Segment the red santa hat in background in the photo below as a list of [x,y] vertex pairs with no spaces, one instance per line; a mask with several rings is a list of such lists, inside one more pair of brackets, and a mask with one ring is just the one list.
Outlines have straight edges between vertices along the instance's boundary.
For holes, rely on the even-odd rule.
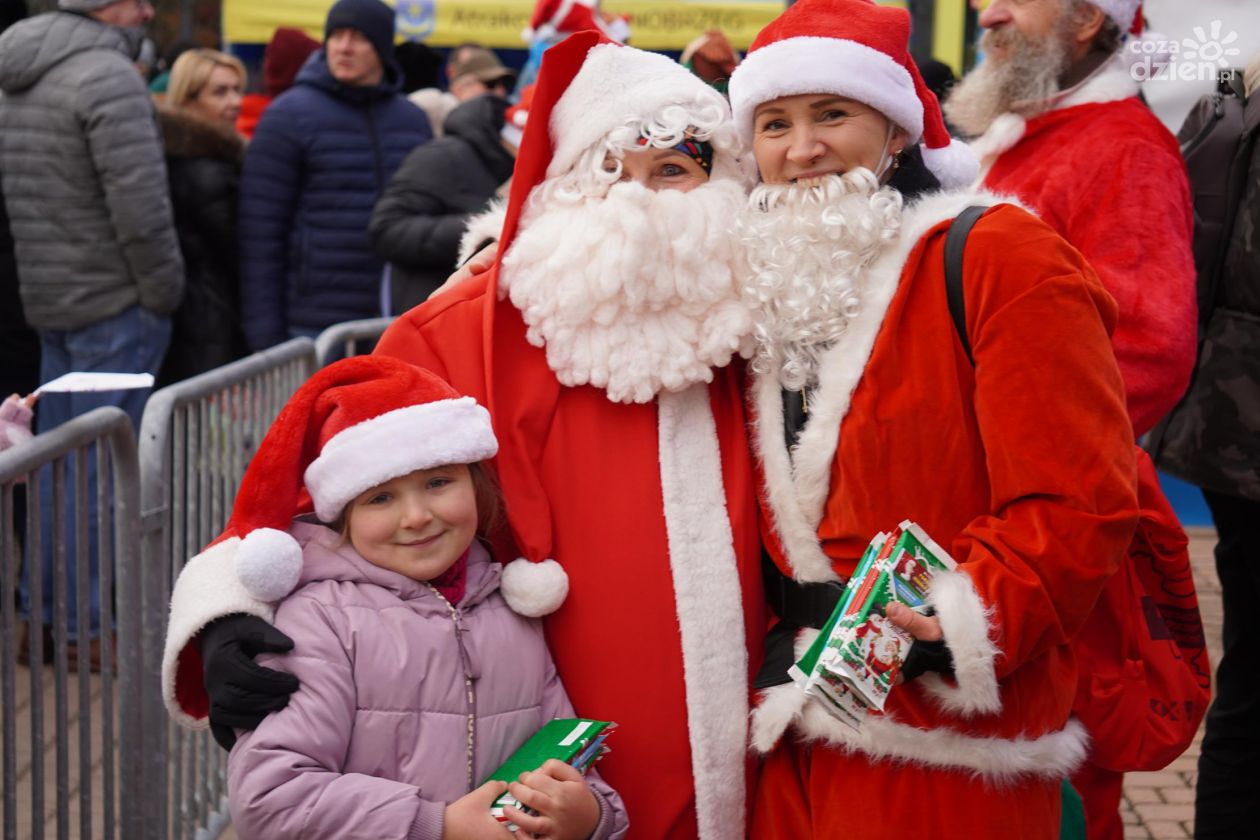
[[606,20],[599,10],[599,0],[537,0],[527,28],[522,33],[522,39],[529,42],[542,38],[552,38],[583,31],[592,30],[600,32],[613,40],[624,42],[628,40],[629,32],[624,18],[616,18],[611,22]]
[[736,124],[747,143],[751,143],[754,111],[759,104],[782,97],[810,93],[829,93],[852,99],[875,108],[908,133],[912,144],[922,141],[923,161],[946,189],[972,184],[979,173],[978,161],[966,144],[949,137],[936,97],[924,83],[908,51],[910,16],[905,9],[877,5],[871,0],[799,0],[760,32],[743,60],[731,76],[729,88]]
[[1125,32],[1135,35],[1141,35],[1143,28],[1142,5],[1141,0],[1087,0],[1093,5],[1101,10]]
[[450,464],[472,464],[494,456],[498,448],[488,412],[469,397],[463,397],[436,375],[387,356],[362,356],[339,361],[317,372],[294,393],[264,438],[245,473],[228,524],[215,545],[239,538],[234,554],[237,578],[253,597],[271,602],[286,596],[297,583],[302,567],[301,547],[286,531],[296,515],[313,510],[322,522],[335,523],[348,503],[365,490],[414,471]]
[[502,139],[518,149],[521,144],[536,86],[535,84],[529,84],[521,90],[517,103],[508,108],[505,113],[504,125],[500,132]]

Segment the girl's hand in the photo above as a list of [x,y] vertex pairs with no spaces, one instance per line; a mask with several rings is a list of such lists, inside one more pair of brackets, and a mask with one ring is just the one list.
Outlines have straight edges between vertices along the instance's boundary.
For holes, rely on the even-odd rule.
[[504,808],[505,815],[521,829],[518,836],[535,840],[587,840],[597,827],[600,817],[600,806],[581,773],[566,763],[551,758],[538,770],[524,774],[509,786],[509,791],[524,805],[538,812],[538,816],[530,816],[515,808]]
[[491,816],[490,809],[494,802],[508,787],[504,782],[492,780],[446,806],[444,815],[443,840],[511,840],[512,834],[504,825]]

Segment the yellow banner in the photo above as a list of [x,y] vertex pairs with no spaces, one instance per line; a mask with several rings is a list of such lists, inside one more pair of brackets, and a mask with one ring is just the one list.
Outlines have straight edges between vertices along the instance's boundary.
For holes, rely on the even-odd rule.
[[[783,10],[783,2],[762,2],[690,0],[603,0],[600,7],[608,12],[630,15],[631,45],[649,50],[679,50],[706,29],[721,28],[736,49],[746,49],[759,30]],[[472,41],[493,48],[524,49],[528,46],[521,38],[535,4],[531,0],[386,0],[398,10],[397,30],[400,38],[419,40],[434,46],[447,47]],[[223,34],[228,43],[267,43],[278,25],[298,27],[321,40],[324,19],[334,0],[223,0]]]

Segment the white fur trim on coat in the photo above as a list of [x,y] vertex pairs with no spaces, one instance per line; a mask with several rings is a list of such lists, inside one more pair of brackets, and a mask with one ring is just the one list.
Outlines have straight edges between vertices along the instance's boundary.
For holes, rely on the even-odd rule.
[[477,252],[486,240],[499,241],[506,218],[507,204],[505,199],[497,198],[487,206],[485,211],[470,218],[461,237],[457,265],[461,266]]
[[888,54],[855,41],[829,37],[799,36],[773,42],[750,52],[732,73],[729,88],[736,125],[746,146],[751,146],[755,109],[761,104],[785,96],[814,93],[827,93],[846,97],[873,107],[910,134],[910,143],[917,143],[923,133],[923,108],[910,73]]
[[305,471],[304,481],[314,503],[316,515],[324,522],[334,522],[345,506],[359,494],[388,480],[419,470],[451,464],[471,464],[494,456],[498,449],[488,412],[470,396],[413,405],[384,413],[345,429],[333,436]]
[[954,664],[954,685],[950,684],[937,673],[927,672],[917,679],[923,690],[934,698],[942,709],[963,718],[1000,712],[1002,704],[995,668],[995,661],[1000,652],[992,640],[995,631],[990,626],[990,610],[983,604],[968,575],[962,572],[938,572],[933,575],[927,602],[934,608]]
[[[874,760],[902,761],[941,769],[971,771],[994,785],[1010,784],[1029,777],[1058,779],[1068,775],[1080,765],[1088,750],[1088,735],[1077,719],[1070,719],[1061,730],[1036,737],[1003,738],[976,736],[945,727],[926,730],[900,723],[891,715],[867,715],[858,731],[840,721],[792,682],[763,691],[752,715],[752,749],[767,754],[791,727],[806,742],[821,742],[839,749],[861,753]],[[819,631],[809,629],[797,637],[797,652],[805,650]]]
[[824,353],[819,364],[819,384],[812,397],[810,415],[790,456],[786,449],[780,386],[775,376],[759,374],[753,386],[756,411],[754,440],[763,469],[772,521],[797,581],[818,582],[836,579],[831,564],[819,546],[817,532],[831,486],[831,473],[842,423],[863,374],[889,306],[898,287],[906,259],[927,231],[943,220],[952,219],[969,206],[1014,202],[980,190],[932,193],[906,208],[899,236],[870,267],[860,289],[860,312],[833,346]]
[[745,789],[745,752],[748,706],[748,670],[742,597],[732,531],[727,511],[719,443],[707,385],[700,383],[678,393],[662,393],[658,398],[658,432],[661,481],[670,560],[682,647],[689,736],[700,838],[713,839],[744,837]]
[[561,606],[568,594],[569,584],[567,573],[559,563],[552,559],[545,559],[539,562],[532,562],[522,557],[504,566],[500,582],[500,590],[509,606],[517,614],[533,618],[537,618],[550,614]]
[[178,704],[175,694],[176,665],[181,652],[207,624],[216,619],[236,613],[255,615],[269,622],[274,619],[274,609],[271,604],[252,597],[233,572],[233,559],[241,543],[240,539],[234,537],[212,546],[188,561],[176,580],[170,603],[170,615],[164,649],[161,674],[163,700],[170,715],[180,725],[194,729],[205,729],[209,721],[190,717]]

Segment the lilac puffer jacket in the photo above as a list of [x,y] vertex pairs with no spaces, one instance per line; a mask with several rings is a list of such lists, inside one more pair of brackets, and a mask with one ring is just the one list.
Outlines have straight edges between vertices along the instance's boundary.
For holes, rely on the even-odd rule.
[[[267,717],[257,729],[239,738],[229,757],[229,790],[233,822],[241,838],[304,838],[440,840],[445,805],[474,789],[546,721],[574,715],[544,642],[540,623],[512,613],[498,592],[500,566],[475,542],[469,556],[466,592],[457,609],[426,584],[369,564],[331,529],[297,521],[289,531],[303,547],[304,566],[299,587],[279,606],[274,625],[295,640],[293,653],[258,661],[295,674],[302,684],[286,708]],[[594,773],[589,778],[602,814],[593,838],[621,838],[629,824],[620,798]]]

